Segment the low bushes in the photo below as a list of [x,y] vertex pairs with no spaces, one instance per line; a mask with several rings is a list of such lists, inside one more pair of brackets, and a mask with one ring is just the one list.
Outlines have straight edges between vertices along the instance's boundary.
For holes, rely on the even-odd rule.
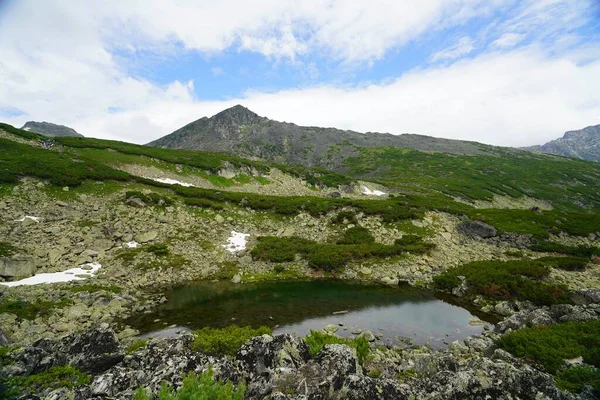
[[25,377],[15,377],[7,379],[5,391],[12,395],[17,395],[20,393],[41,393],[44,389],[71,388],[91,383],[91,376],[86,374],[71,366],[66,366],[55,366],[48,369],[47,371]]
[[434,278],[434,284],[437,290],[449,291],[460,284],[459,276],[465,276],[468,286],[468,295],[481,295],[491,298],[501,300],[516,298],[522,300],[528,300],[539,305],[546,305],[564,303],[570,303],[567,286],[541,282],[541,280],[549,274],[549,269],[542,262],[535,260],[522,260],[496,261],[490,260],[473,262],[448,270]]
[[246,341],[253,337],[272,333],[271,328],[264,326],[254,329],[248,326],[242,327],[232,325],[225,328],[214,328],[206,327],[193,332],[195,338],[193,345],[194,349],[208,354],[217,355],[234,355]]
[[433,244],[423,242],[420,238],[411,244],[404,244],[386,245],[374,242],[374,238],[369,231],[361,227],[347,229],[342,238],[335,244],[327,243],[323,244],[297,237],[275,237],[271,236],[259,237],[257,245],[250,251],[254,259],[275,262],[293,262],[297,253],[306,259],[311,267],[329,271],[335,271],[342,268],[352,261],[361,259],[393,257],[408,252],[419,254],[425,253],[433,248]]
[[543,366],[546,371],[554,374],[565,364],[564,360],[582,356],[584,361],[588,364],[600,367],[600,321],[562,323],[546,326],[539,326],[521,329],[504,335],[496,342],[498,346],[518,357],[523,357]]
[[553,242],[547,241],[540,241],[540,242],[530,247],[530,250],[541,252],[557,253],[583,258],[589,258],[594,255],[600,255],[600,249],[595,247],[583,246],[569,246]]
[[573,393],[580,393],[586,385],[592,386],[596,392],[600,394],[600,370],[590,366],[576,365],[559,371],[555,378],[557,387]]
[[21,300],[5,299],[0,304],[0,314],[5,313],[11,313],[22,319],[33,320],[39,316],[44,316],[49,314],[52,309],[64,307],[71,304],[71,300],[65,298],[57,302],[49,301],[43,301],[39,300],[34,302],[29,302]]
[[326,344],[342,344],[347,345],[356,349],[358,360],[361,366],[370,353],[369,341],[362,336],[353,339],[347,338],[342,338],[331,334],[320,332],[322,331],[311,330],[309,335],[308,335],[303,339],[309,348],[309,354],[313,357],[319,353]]

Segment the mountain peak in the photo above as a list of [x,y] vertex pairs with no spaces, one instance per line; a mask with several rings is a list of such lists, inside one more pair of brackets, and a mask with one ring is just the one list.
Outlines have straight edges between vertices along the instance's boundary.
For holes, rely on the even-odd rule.
[[212,117],[218,120],[230,122],[241,125],[245,125],[253,122],[262,118],[254,112],[243,106],[238,104],[230,108],[224,110]]
[[30,131],[34,132],[48,136],[63,136],[84,137],[80,133],[69,127],[43,121],[45,122],[28,121],[21,129]]

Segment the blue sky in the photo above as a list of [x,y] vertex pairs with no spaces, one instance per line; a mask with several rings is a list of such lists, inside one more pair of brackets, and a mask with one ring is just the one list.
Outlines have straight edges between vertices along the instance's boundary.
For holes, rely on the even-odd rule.
[[332,126],[360,131],[406,132],[516,146],[542,143],[570,130],[600,123],[600,2],[593,0],[321,0],[191,1],[130,0],[126,1],[0,0],[0,120],[20,126],[27,120],[44,120],[72,126],[85,135],[144,143],[168,133],[189,122],[239,103],[262,115],[304,125]]

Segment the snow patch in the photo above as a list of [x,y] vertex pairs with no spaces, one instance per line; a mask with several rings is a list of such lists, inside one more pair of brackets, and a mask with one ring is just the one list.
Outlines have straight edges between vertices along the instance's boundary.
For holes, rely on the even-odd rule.
[[144,177],[144,178],[167,184],[173,184],[171,185],[177,184],[186,187],[193,187],[194,185],[169,178],[158,178]]
[[30,127],[24,127],[23,130],[28,131],[30,130]]
[[[69,269],[65,271],[53,273],[42,273],[18,281],[10,282],[0,282],[0,285],[11,287],[26,285],[33,285],[81,280],[91,277],[102,267],[100,263],[89,263],[78,267]],[[85,269],[82,267],[88,267]]]
[[28,219],[32,220],[38,223],[40,222],[40,217],[30,216],[26,216],[19,219],[13,221],[18,222],[22,222]]
[[230,236],[227,241],[227,244],[221,246],[231,253],[235,253],[246,249],[247,239],[250,235],[248,234],[232,231]]
[[140,246],[140,244],[135,241],[131,241],[129,242],[124,244],[124,247],[129,248],[136,248]]
[[387,195],[387,193],[377,190],[372,190],[368,188],[365,186],[362,187],[362,191],[361,193],[366,195],[381,196]]

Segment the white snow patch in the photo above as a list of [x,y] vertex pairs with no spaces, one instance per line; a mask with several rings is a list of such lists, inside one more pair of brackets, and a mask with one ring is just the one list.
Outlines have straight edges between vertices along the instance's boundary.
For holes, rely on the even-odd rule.
[[129,242],[124,244],[124,247],[131,248],[136,248],[140,246],[140,244],[135,241],[131,241]]
[[365,186],[362,187],[362,191],[361,193],[366,195],[381,196],[387,195],[387,193],[377,190],[372,190],[368,188]]
[[227,241],[226,245],[221,246],[231,253],[235,253],[246,249],[247,237],[251,236],[248,234],[232,231],[230,236]]
[[30,130],[30,127],[24,127],[23,130],[28,131]]
[[150,179],[155,181],[167,184],[178,184],[185,187],[193,187],[194,185],[169,178],[155,178],[145,177],[146,179]]
[[[94,273],[102,267],[100,263],[89,263],[78,267],[69,269],[65,271],[53,273],[43,273],[35,275],[34,276],[17,281],[9,282],[0,282],[1,285],[12,287],[24,285],[34,285],[51,283],[62,282],[66,282],[78,280],[83,280],[94,275]],[[90,269],[84,269],[81,267],[87,267]]]
[[34,221],[38,223],[40,222],[40,217],[30,216],[26,216],[19,219],[13,221],[18,222],[22,222],[26,220],[24,219],[29,219]]

